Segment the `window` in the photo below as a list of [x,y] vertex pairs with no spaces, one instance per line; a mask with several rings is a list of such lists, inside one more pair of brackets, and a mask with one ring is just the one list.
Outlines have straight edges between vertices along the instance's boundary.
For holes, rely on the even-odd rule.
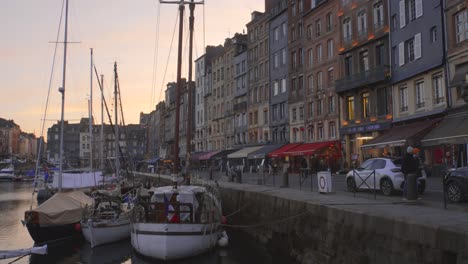
[[317,20],[316,21],[316,37],[319,37],[321,34],[321,20],[319,19]]
[[268,111],[266,108],[263,113],[264,113],[264,118],[263,116],[264,120],[263,119],[264,123],[264,124],[268,124]]
[[336,138],[336,124],[333,122],[332,121],[329,125],[329,137],[332,138]]
[[298,25],[298,36],[301,40],[303,36],[303,25],[304,24],[300,23]]
[[295,91],[297,88],[296,83],[297,85],[296,78],[292,78],[291,81],[291,92]]
[[335,111],[335,98],[334,96],[330,96],[328,102],[328,107],[329,113],[334,113]]
[[317,133],[318,131],[318,140],[323,140],[324,136],[324,130],[323,125],[319,125],[318,128]]
[[317,102],[317,115],[320,115],[318,116],[322,115],[323,111],[323,100],[319,99]]
[[286,23],[282,23],[282,33],[283,37],[286,37],[287,35],[287,24]]
[[465,41],[468,37],[468,25],[467,10],[463,10],[455,14],[455,24],[456,42],[459,43]]
[[292,69],[295,69],[297,66],[297,58],[296,54],[297,55],[296,51],[293,51],[291,54],[291,65]]
[[273,105],[272,120],[275,121],[278,119],[278,105]]
[[334,58],[333,57],[334,53],[334,49],[333,40],[331,39],[330,38],[327,42],[327,48],[328,52],[327,53],[328,59]]
[[317,88],[318,90],[322,90],[323,88],[322,76],[322,72],[321,71],[317,73]]
[[334,82],[334,68],[332,67],[328,69],[328,87],[329,87],[333,86]]
[[405,42],[406,52],[405,56],[406,60],[406,62],[410,62],[415,60],[414,47],[414,38],[411,38],[411,39]]
[[368,51],[364,51],[360,53],[360,64],[361,72],[365,72],[369,71],[369,60]]
[[345,76],[351,76],[352,72],[352,56],[347,56],[345,59]]
[[384,14],[383,5],[382,3],[378,3],[374,5],[374,9],[373,13],[374,17],[373,23],[374,21],[374,28],[378,29],[384,26]]
[[274,40],[277,41],[279,40],[279,31],[278,27],[275,27],[273,31],[274,31]]
[[354,120],[355,118],[355,113],[354,100],[354,96],[348,96],[347,99],[347,116],[348,120]]
[[314,116],[314,106],[313,102],[309,102],[308,105],[308,116],[309,118]]
[[330,32],[332,30],[333,22],[333,15],[332,13],[328,13],[326,16],[327,30],[327,32]]
[[308,129],[308,135],[309,141],[314,141],[314,127],[312,126],[311,125]]
[[408,94],[407,87],[405,86],[403,86],[399,88],[400,108],[400,112],[403,112],[408,111]]
[[397,18],[396,15],[393,15],[391,19],[391,21],[392,31],[396,31],[398,28],[397,22]]
[[296,32],[294,27],[292,27],[291,30],[291,37],[292,41],[295,41],[296,39]]
[[302,75],[300,77],[299,75],[298,82],[298,89],[301,94],[299,95],[303,96],[303,95],[304,79]]
[[275,69],[279,67],[279,55],[280,54],[276,53],[274,55],[274,67]]
[[281,81],[281,93],[285,93],[286,91],[286,80],[284,77]]
[[416,108],[419,109],[424,107],[424,81],[420,80],[415,82],[415,92],[416,104]]
[[437,104],[444,102],[444,91],[442,85],[442,76],[441,74],[437,74],[432,77],[433,88],[434,98],[434,103]]
[[299,66],[303,66],[303,60],[304,56],[303,52],[304,53],[302,48],[299,48],[298,57],[299,55]]
[[299,107],[299,119],[302,120],[304,119],[304,109],[301,105],[301,107]]
[[316,48],[317,58],[317,62],[321,62],[322,58],[322,46],[320,43],[319,46],[318,44]]
[[358,35],[361,36],[366,36],[367,34],[367,16],[365,11],[363,11],[358,14],[357,22],[358,20]]
[[292,1],[291,10],[292,8],[292,16],[296,16],[296,6],[295,1]]
[[437,29],[435,26],[431,28],[430,33],[431,42],[434,43],[437,41]]
[[282,52],[282,65],[285,65],[286,63],[286,49],[283,49]]
[[310,67],[313,63],[313,49],[309,49],[308,52],[308,64]]
[[310,93],[313,93],[314,87],[314,82],[313,75],[309,75],[308,78],[308,88]]
[[370,117],[370,94],[367,92],[362,94],[362,116],[363,118],[367,118]]
[[344,20],[343,25],[343,38],[344,42],[350,42],[352,39],[352,35],[351,20],[352,19],[348,18]]
[[383,43],[382,45],[380,45],[376,46],[376,66],[382,66],[384,65],[385,57],[385,51]]
[[284,103],[280,103],[280,119],[283,119],[284,118],[286,113],[285,110],[286,112],[285,107],[285,103],[283,102]]
[[416,19],[416,1],[414,0],[406,0],[406,16],[409,21],[412,21]]
[[312,25],[308,25],[307,28],[307,37],[308,39],[312,39],[313,29],[312,30]]
[[292,118],[292,121],[296,121],[297,117],[297,113],[296,108],[293,108],[292,111],[292,116],[291,114]]
[[387,96],[386,87],[381,88],[377,89],[377,112],[379,116],[383,116],[387,114]]
[[279,88],[279,84],[278,81],[274,81],[273,85],[274,89],[273,94],[274,96],[278,95]]

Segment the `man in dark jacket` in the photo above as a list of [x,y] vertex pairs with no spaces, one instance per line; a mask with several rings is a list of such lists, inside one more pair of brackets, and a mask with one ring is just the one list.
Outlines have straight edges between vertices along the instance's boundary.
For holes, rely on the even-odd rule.
[[405,183],[403,193],[405,198],[409,200],[417,200],[417,172],[419,168],[419,160],[414,157],[413,150],[414,150],[412,146],[408,146],[406,155],[403,160],[401,170],[405,177]]

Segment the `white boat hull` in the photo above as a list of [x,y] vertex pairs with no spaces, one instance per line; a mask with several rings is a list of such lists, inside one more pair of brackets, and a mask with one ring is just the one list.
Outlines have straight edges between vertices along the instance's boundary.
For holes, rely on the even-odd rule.
[[130,222],[128,218],[122,219],[116,219],[102,220],[96,221],[91,219],[86,222],[81,223],[82,227],[82,231],[83,235],[87,241],[91,244],[91,248],[101,245],[115,242],[126,239],[130,236]]
[[147,257],[165,260],[181,259],[197,255],[205,252],[215,247],[221,234],[221,229],[219,223],[203,224],[182,223],[178,224],[172,223],[168,224],[164,223],[131,223],[131,243],[134,249],[139,253]]

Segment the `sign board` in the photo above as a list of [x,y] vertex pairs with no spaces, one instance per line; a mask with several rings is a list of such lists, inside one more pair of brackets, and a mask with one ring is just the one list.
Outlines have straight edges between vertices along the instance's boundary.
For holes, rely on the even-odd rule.
[[332,192],[332,188],[331,173],[330,171],[321,171],[317,173],[318,187],[319,194],[320,193],[327,193]]

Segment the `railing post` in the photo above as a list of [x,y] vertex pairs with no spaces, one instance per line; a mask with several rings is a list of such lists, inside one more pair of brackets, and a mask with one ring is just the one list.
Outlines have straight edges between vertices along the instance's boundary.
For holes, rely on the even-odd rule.
[[374,198],[376,201],[376,183],[375,178],[376,174],[375,176],[375,170],[373,170],[374,184]]

